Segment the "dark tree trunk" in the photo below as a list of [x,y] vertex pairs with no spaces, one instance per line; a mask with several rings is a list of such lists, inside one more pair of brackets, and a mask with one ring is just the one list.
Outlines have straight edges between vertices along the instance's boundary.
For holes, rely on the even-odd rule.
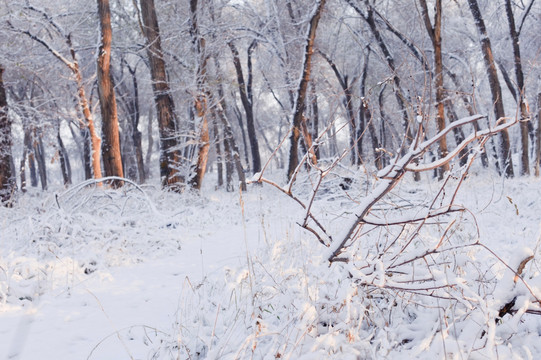
[[13,195],[16,188],[16,183],[14,175],[12,171],[12,137],[11,130],[12,124],[8,114],[8,104],[3,79],[4,68],[0,64],[0,202],[6,206],[11,206],[13,201]]
[[[312,103],[312,114],[311,119],[312,138],[317,139],[319,135],[319,114],[318,99],[316,85],[312,80],[311,84],[312,100],[311,105]],[[320,150],[318,145],[316,145],[314,151],[316,158],[320,159]]]
[[[33,187],[38,187],[38,179],[36,165],[35,154],[35,150],[33,144],[34,140],[32,134],[32,132],[28,124],[25,125],[27,126],[23,125],[24,137],[24,149],[25,149],[24,153],[28,160],[28,164],[30,173],[31,185]],[[23,167],[25,159],[23,156],[22,163]],[[26,189],[26,182],[25,187]]]
[[[505,114],[500,83],[498,77],[493,55],[490,39],[488,35],[482,15],[479,8],[477,0],[468,0],[472,15],[480,36],[481,47],[484,61],[487,71],[492,98],[495,120],[499,121],[505,117]],[[504,170],[506,177],[513,177],[514,173],[511,155],[509,134],[506,128],[500,134],[500,157],[502,161]]]
[[58,128],[57,135],[57,139],[59,150],[59,154],[60,162],[64,185],[68,185],[72,184],[72,175],[70,162],[68,154],[60,134],[60,130]]
[[34,139],[34,151],[36,158],[38,166],[38,171],[42,187],[42,190],[47,190],[48,186],[47,175],[46,163],[45,158],[45,152],[44,148],[41,134],[37,134]]
[[81,137],[83,141],[83,164],[85,172],[85,180],[92,179],[92,153],[91,148],[90,133],[88,128],[81,128]]
[[142,140],[142,134],[138,129],[140,118],[139,99],[138,84],[136,74],[136,70],[128,66],[128,69],[132,77],[133,86],[134,92],[132,100],[132,105],[134,110],[132,118],[132,134],[137,164],[139,178],[139,182],[144,183],[146,179],[145,169],[143,157]]
[[236,160],[234,160],[230,144],[230,142],[224,138],[224,151],[225,155],[226,185],[226,189],[229,193],[235,190],[233,183],[234,161]]
[[233,43],[230,41],[229,46],[233,55],[233,63],[236,71],[237,79],[241,101],[245,110],[246,122],[250,144],[252,159],[252,172],[257,174],[261,169],[261,163],[258,140],[255,128],[253,109],[252,86],[252,74],[251,55],[255,46],[255,41],[251,44],[248,50],[248,83],[245,82],[238,51]]
[[150,66],[153,92],[158,120],[160,137],[160,174],[163,186],[168,187],[178,191],[182,179],[179,173],[180,158],[178,152],[175,148],[177,145],[174,105],[170,92],[170,88],[167,78],[166,67],[161,46],[160,31],[154,3],[154,0],[140,0],[141,11],[144,33],[147,43],[147,52]]
[[248,171],[250,171],[251,166],[250,166],[248,145],[247,144],[247,137],[245,128],[241,112],[236,101],[234,101],[233,104],[233,110],[235,114],[241,131],[243,147],[244,151],[244,160]]
[[[368,24],[374,36],[392,74],[392,79],[395,85],[394,94],[402,116],[402,120],[406,139],[405,145],[409,145],[413,139],[413,136],[410,125],[410,120],[408,115],[407,108],[405,101],[406,98],[401,87],[400,77],[398,77],[397,71],[394,59],[381,34],[377,26],[374,15],[374,10],[367,0],[365,0],[368,10],[366,15],[361,12],[357,7],[354,7]],[[407,146],[403,146],[401,151],[405,152]],[[413,175],[418,175],[417,173]]]
[[217,187],[220,188],[224,185],[223,173],[223,169],[224,157],[222,151],[221,145],[222,143],[218,126],[216,119],[218,117],[214,115],[213,118],[213,122],[214,142],[216,155],[217,173]]
[[511,2],[510,0],[505,0],[505,6],[513,48],[514,60],[514,65],[517,82],[518,92],[518,96],[517,100],[519,104],[521,116],[520,128],[521,146],[522,144],[521,155],[521,162],[520,175],[530,175],[529,162],[529,150],[528,127],[528,120],[529,116],[525,99],[524,77],[522,68],[520,48],[520,42],[519,35],[516,28]]
[[[113,81],[110,71],[112,33],[109,0],[97,0],[100,23],[101,42],[98,51],[97,67],[98,83],[98,91],[100,102],[102,125],[102,156],[106,176],[124,177],[123,171],[120,144],[119,130],[116,100]],[[113,187],[119,187],[123,185],[123,181],[115,180],[111,183]]]
[[[213,102],[216,103],[216,108],[215,112],[223,127],[223,138],[226,163],[226,191],[234,191],[236,187],[233,185],[232,176],[234,168],[236,169],[242,191],[247,191],[245,173],[242,163],[239,149],[235,140],[228,116],[227,105],[222,83],[220,81],[217,87],[218,95],[218,99],[213,99]],[[221,74],[221,68],[219,58],[215,56],[214,61],[218,74]],[[242,129],[242,121],[239,121]],[[243,133],[243,138],[245,142],[244,131]],[[240,112],[235,116],[240,116]],[[249,164],[248,160],[246,163]]]
[[[383,167],[382,158],[382,152],[380,151],[381,145],[378,139],[376,130],[366,98],[366,82],[368,74],[368,69],[370,50],[368,50],[364,58],[364,62],[360,79],[360,95],[361,101],[359,111],[359,127],[358,131],[364,131],[366,124],[367,124],[370,134],[375,165],[378,170]],[[362,132],[361,134],[358,136],[362,136]]]
[[151,172],[150,168],[152,153],[153,153],[154,139],[152,133],[153,113],[154,115],[153,109],[150,109],[149,112],[148,116],[147,133],[147,150],[145,158],[145,173],[147,178],[150,178]]
[[540,176],[541,154],[541,92],[539,92],[537,96],[537,108],[538,112],[537,115],[537,126],[536,139],[536,143],[535,150],[536,148],[535,167],[535,176],[539,177]]

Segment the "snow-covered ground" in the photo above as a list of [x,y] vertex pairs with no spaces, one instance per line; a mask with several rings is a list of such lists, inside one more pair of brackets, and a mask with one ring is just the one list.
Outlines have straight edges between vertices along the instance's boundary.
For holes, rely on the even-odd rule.
[[[252,186],[243,194],[214,190],[209,179],[202,195],[165,193],[151,186],[140,188],[130,186],[117,191],[80,186],[45,193],[31,192],[21,197],[13,209],[0,208],[0,359],[272,359],[279,358],[302,359],[455,358],[541,358],[541,316],[524,311],[538,309],[535,299],[541,297],[539,240],[541,223],[541,181],[531,178],[504,181],[495,175],[471,175],[463,185],[455,202],[467,206],[467,212],[445,216],[425,226],[408,247],[402,244],[414,230],[377,229],[366,233],[348,250],[360,254],[349,264],[328,264],[324,257],[327,250],[311,233],[300,228],[305,212],[296,202],[269,186]],[[322,185],[313,209],[331,234],[338,234],[346,225],[347,214],[373,187],[372,182],[354,181],[350,190],[339,188],[340,177]],[[401,217],[434,197],[441,183],[426,179],[418,184],[408,179],[394,191],[383,213],[397,212]],[[434,247],[443,238],[441,249],[455,249],[434,253],[408,267],[392,268],[395,259],[410,259]],[[532,251],[536,257],[524,268],[524,281],[514,282],[512,271]],[[304,177],[295,190],[300,199],[309,199],[312,183]],[[516,296],[514,310],[498,320],[498,310]],[[388,258],[377,251],[393,241],[396,235],[398,252],[388,251]],[[425,275],[432,277],[423,282],[416,277]],[[403,276],[411,276],[412,282],[403,281]]]

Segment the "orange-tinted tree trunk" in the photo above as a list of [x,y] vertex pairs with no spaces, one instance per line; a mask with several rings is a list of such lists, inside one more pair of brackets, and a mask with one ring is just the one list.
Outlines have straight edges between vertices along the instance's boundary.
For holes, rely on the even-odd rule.
[[[325,4],[325,0],[320,0],[318,4],[315,12],[310,21],[308,36],[304,53],[304,57],[302,75],[296,97],[293,119],[293,125],[290,137],[290,151],[287,178],[291,179],[299,163],[298,155],[299,157],[298,144],[303,126],[302,123],[306,121],[304,117],[304,110],[308,84],[310,79],[311,69],[311,64],[317,27]],[[307,149],[313,152],[311,141],[308,143],[309,138],[305,138]],[[312,161],[315,161],[315,154],[312,154]]]
[[[428,12],[428,9],[426,0],[420,0],[421,8],[425,26],[433,44],[434,54],[434,69],[435,67],[434,77],[436,92],[436,99],[437,113],[436,115],[437,131],[442,131],[445,127],[444,93],[443,72],[442,41],[441,31],[442,23],[442,0],[436,0],[435,7],[435,12],[434,25],[432,25]],[[448,154],[446,137],[442,137],[439,143],[439,150],[440,158],[444,157]],[[449,170],[449,164],[445,163],[438,171],[438,176],[441,180],[443,177],[443,173]]]
[[[98,0],[98,10],[100,21],[101,41],[99,49],[97,64],[98,86],[102,123],[102,154],[105,172],[105,176],[112,176],[123,177],[123,171],[120,147],[119,130],[116,101],[113,81],[110,72],[112,32],[109,0]],[[118,187],[123,185],[123,181],[115,180],[113,186]]]

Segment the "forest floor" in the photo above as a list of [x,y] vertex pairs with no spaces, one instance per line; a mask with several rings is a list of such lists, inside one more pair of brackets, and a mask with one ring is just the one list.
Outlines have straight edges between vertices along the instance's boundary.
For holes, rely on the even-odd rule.
[[[42,193],[32,189],[11,209],[0,208],[0,359],[223,359],[328,358],[344,359],[411,358],[541,358],[541,316],[525,311],[536,307],[535,297],[541,297],[539,276],[541,223],[541,181],[531,178],[504,181],[496,175],[472,175],[462,185],[456,202],[468,207],[468,213],[453,224],[454,245],[480,241],[491,250],[462,248],[453,253],[454,265],[447,270],[465,281],[445,294],[463,294],[463,301],[439,299],[434,292],[420,295],[411,289],[402,292],[384,284],[357,287],[340,265],[329,266],[323,257],[326,249],[309,233],[296,224],[303,222],[304,211],[296,202],[269,186],[250,186],[246,193],[227,193],[223,189],[215,190],[209,178],[202,195],[167,193],[150,186],[112,191],[76,185],[67,190],[57,189]],[[318,213],[333,233],[344,227],[341,212],[348,210],[371,186],[354,182],[360,190],[344,190],[331,181],[316,201]],[[437,181],[425,179],[420,184],[407,180],[395,192],[401,200],[420,199],[440,189]],[[510,280],[512,264],[532,251],[536,255],[523,271],[530,293]],[[514,310],[499,320],[497,312],[512,296],[516,297]],[[436,233],[427,232],[424,238],[441,237],[441,229]],[[310,193],[300,186],[300,197]],[[310,189],[309,180],[302,185]]]

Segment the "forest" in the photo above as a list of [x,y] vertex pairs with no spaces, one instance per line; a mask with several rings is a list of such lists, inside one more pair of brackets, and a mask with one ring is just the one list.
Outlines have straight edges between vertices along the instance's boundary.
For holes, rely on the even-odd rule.
[[3,0],[0,5],[0,313],[1,358],[75,359],[223,359],[538,358],[541,354],[541,205],[537,203],[541,195],[541,3],[532,0]]

